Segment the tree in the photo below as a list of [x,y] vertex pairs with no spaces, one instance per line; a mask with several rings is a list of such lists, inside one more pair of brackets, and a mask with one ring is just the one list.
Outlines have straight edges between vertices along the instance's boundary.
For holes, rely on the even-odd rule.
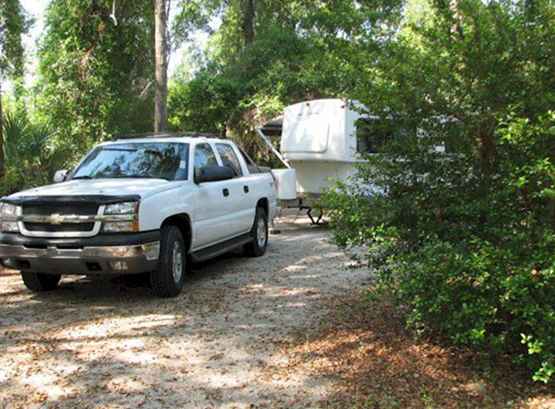
[[[257,149],[257,137],[254,128],[266,120],[282,113],[284,106],[305,99],[336,96],[349,97],[366,76],[360,68],[373,58],[366,47],[370,41],[368,31],[377,38],[374,42],[383,41],[382,34],[400,14],[401,0],[379,0],[370,3],[347,0],[327,3],[314,0],[294,1],[276,0],[266,1],[244,0],[193,0],[182,3],[173,28],[176,38],[183,38],[194,29],[203,29],[211,35],[203,60],[207,63],[197,71],[191,80],[174,80],[170,92],[170,123],[176,128],[199,126],[204,130],[216,131],[238,139],[253,155]],[[222,21],[214,32],[214,20]]]
[[23,76],[24,56],[24,52],[22,44],[22,35],[28,30],[28,21],[19,0],[1,0],[0,3],[0,178],[4,177],[4,169],[3,124],[2,95],[2,82],[9,77],[15,78]]
[[241,0],[240,4],[241,10],[241,24],[242,32],[244,43],[247,46],[253,42],[255,38],[255,15],[256,11],[255,4],[255,0]]
[[148,132],[152,130],[154,58],[153,43],[154,14],[151,0],[117,1],[115,11],[116,21],[111,17],[113,0],[51,0],[46,12],[45,33],[39,45],[39,71],[37,104],[39,108],[38,115],[41,121],[50,123],[55,130],[52,143],[55,149],[67,151],[68,160],[74,160],[94,144],[115,134]]
[[167,105],[168,83],[167,77],[168,57],[168,45],[167,20],[170,0],[154,0],[155,28],[155,99],[154,122],[154,131],[157,132],[165,131],[167,126]]

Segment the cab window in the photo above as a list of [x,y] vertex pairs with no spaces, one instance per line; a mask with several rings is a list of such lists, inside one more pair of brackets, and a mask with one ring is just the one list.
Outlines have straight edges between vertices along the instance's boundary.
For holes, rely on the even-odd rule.
[[219,154],[222,161],[223,165],[232,168],[235,173],[236,177],[244,176],[241,167],[240,162],[234,150],[230,145],[218,143],[216,144],[216,148]]
[[211,146],[206,143],[198,144],[195,149],[194,162],[194,168],[197,169],[208,166],[217,166],[218,164],[216,156]]

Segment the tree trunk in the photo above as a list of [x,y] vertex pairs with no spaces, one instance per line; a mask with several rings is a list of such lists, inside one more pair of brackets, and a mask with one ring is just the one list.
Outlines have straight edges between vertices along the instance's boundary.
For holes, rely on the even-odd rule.
[[167,53],[167,0],[154,0],[155,14],[155,98],[154,129],[155,132],[162,132],[166,130],[167,124],[167,60],[168,62]]
[[255,37],[255,0],[241,0],[242,16],[242,25],[243,37],[245,45],[249,45],[254,41]]
[[[4,142],[3,133],[3,121],[2,100],[2,96],[1,81],[0,83],[0,179],[3,179],[5,172],[5,166],[3,142]],[[2,78],[1,74],[0,78]]]

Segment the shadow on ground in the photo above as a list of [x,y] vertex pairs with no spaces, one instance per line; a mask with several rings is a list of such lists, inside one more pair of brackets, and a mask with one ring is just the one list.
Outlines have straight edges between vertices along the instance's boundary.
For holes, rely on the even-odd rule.
[[321,305],[323,300],[358,286],[367,278],[367,272],[353,272],[344,266],[348,261],[338,249],[328,242],[326,229],[303,226],[293,226],[274,237],[265,257],[250,259],[233,254],[195,267],[182,294],[178,298],[166,300],[155,298],[145,283],[122,280],[92,280],[84,278],[64,278],[60,289],[50,293],[32,294],[25,290],[17,274],[0,275],[0,407],[92,407],[200,407],[204,408],[281,407],[308,407],[322,400],[329,385],[328,379],[309,379],[302,373],[292,373],[288,379],[276,379],[268,369],[288,360],[276,347],[294,332],[318,326],[325,312]]

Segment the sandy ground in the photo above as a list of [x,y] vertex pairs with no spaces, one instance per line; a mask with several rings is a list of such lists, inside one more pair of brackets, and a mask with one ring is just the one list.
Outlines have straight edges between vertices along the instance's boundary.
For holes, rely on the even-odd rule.
[[155,298],[145,286],[129,286],[122,282],[92,281],[82,278],[64,278],[61,289],[51,293],[32,294],[26,290],[17,274],[0,275],[0,408],[301,408],[318,407],[334,386],[334,376],[318,377],[301,369],[276,375],[276,368],[286,368],[289,358],[278,346],[291,337],[305,331],[309,333],[320,325],[326,313],[326,300],[339,296],[368,282],[370,275],[366,268],[353,268],[350,259],[329,241],[329,233],[325,228],[309,226],[305,219],[295,221],[290,215],[280,220],[281,234],[271,236],[268,251],[264,257],[253,259],[230,255],[197,267],[178,299],[162,300]]

